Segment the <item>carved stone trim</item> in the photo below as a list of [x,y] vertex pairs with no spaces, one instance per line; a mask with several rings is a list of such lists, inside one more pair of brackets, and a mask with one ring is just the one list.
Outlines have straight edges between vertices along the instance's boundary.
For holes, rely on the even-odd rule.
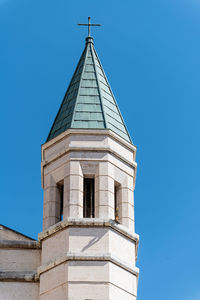
[[113,263],[129,272],[138,277],[139,275],[139,268],[130,266],[124,262],[123,262],[116,257],[114,256],[109,253],[91,255],[80,253],[76,253],[68,252],[63,256],[61,256],[50,262],[38,268],[38,277],[43,273],[63,263],[70,261],[105,261]]
[[38,277],[36,272],[0,272],[0,281],[9,281],[26,282],[37,282],[39,281],[39,277]]
[[0,248],[10,248],[27,249],[40,249],[40,243],[39,243],[36,241],[25,241],[9,240],[0,240]]
[[139,242],[139,235],[135,233],[135,234],[130,233],[128,229],[124,226],[115,222],[115,221],[109,219],[89,218],[76,219],[72,218],[68,218],[62,221],[61,221],[50,227],[46,230],[40,233],[39,232],[38,238],[39,242],[48,237],[54,234],[62,229],[69,227],[110,227],[116,231],[129,238],[137,243]]

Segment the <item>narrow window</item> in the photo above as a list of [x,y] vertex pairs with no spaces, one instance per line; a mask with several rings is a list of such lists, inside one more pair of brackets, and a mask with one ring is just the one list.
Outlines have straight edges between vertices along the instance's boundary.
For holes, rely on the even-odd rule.
[[64,185],[65,184],[62,183],[58,184],[59,198],[60,209],[59,212],[59,219],[62,220],[63,220],[63,211],[64,195]]
[[114,203],[115,217],[115,221],[118,222],[119,220],[119,204],[118,206],[119,198],[119,188],[116,184],[114,187]]
[[92,178],[84,178],[84,190],[83,207],[83,217],[86,218],[94,218],[94,179]]

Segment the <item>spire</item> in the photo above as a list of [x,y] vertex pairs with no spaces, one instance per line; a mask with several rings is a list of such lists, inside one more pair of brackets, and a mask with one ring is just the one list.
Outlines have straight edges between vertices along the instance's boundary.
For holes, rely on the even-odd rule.
[[93,44],[93,38],[89,35],[86,39],[86,44],[73,76],[51,129],[48,136],[47,141],[49,141],[70,128],[77,129],[109,129],[127,141],[131,143],[131,140],[115,99],[99,59]]

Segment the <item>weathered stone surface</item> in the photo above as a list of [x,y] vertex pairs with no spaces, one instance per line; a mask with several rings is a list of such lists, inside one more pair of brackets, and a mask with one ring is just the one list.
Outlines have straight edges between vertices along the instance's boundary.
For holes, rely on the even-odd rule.
[[40,250],[35,249],[13,248],[10,249],[0,248],[0,270],[4,272],[11,271],[33,272],[37,270],[37,268],[40,264]]
[[21,272],[11,271],[7,271],[5,272],[0,272],[0,281],[9,281],[26,282],[36,282],[38,281],[38,277],[36,272]]
[[17,241],[13,240],[0,240],[0,249],[3,248],[8,248],[13,249],[11,248],[26,249],[40,249],[40,244],[36,241],[27,241],[15,240]]
[[0,300],[39,300],[39,283],[25,282],[0,282]]
[[81,261],[85,263],[88,262],[103,262],[105,263],[110,262],[125,270],[134,275],[138,278],[139,273],[139,269],[133,265],[131,265],[125,262],[120,260],[118,257],[114,256],[110,253],[94,254],[85,254],[78,252],[80,253],[67,252],[67,253],[61,256],[55,258],[43,265],[38,268],[38,276],[64,263],[66,263],[72,261],[76,262],[77,261]]
[[47,271],[42,273],[40,276],[40,295],[41,295],[48,292],[50,290],[52,290],[58,288],[58,287],[67,283],[67,276],[68,276],[67,272],[66,263],[62,263],[52,268]]
[[68,292],[68,284],[64,283],[66,284],[61,285],[54,289],[51,289],[51,287],[49,287],[49,291],[47,292],[43,292],[45,293],[40,294],[40,300],[58,300],[56,299],[63,300],[72,300],[69,298],[67,298]]
[[139,240],[139,235],[135,233],[131,233],[127,228],[120,224],[119,224],[112,220],[96,218],[92,218],[88,219],[89,218],[82,219],[68,218],[50,227],[46,230],[42,232],[38,235],[39,242],[46,238],[67,227],[108,227],[112,228],[127,237],[135,241],[136,241],[137,244]]

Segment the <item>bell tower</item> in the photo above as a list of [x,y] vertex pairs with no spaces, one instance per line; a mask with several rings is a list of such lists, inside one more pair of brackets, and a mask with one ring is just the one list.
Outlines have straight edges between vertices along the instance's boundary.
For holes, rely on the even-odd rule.
[[43,232],[38,235],[41,246],[41,265],[37,271],[40,278],[40,300],[137,300],[137,287],[139,270],[136,265],[138,243],[139,237],[135,232],[134,219],[134,194],[136,171],[136,149],[131,140],[117,104],[93,44],[93,37],[87,36],[85,47],[46,141],[42,146],[42,159],[41,168],[44,193],[43,224]]

